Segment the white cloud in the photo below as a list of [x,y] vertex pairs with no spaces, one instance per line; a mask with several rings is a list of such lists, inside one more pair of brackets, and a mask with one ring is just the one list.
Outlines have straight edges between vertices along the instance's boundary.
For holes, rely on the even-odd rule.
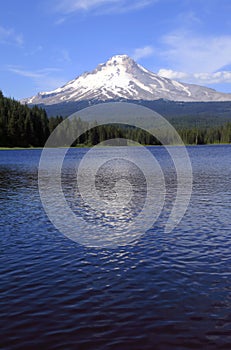
[[163,68],[159,70],[158,74],[167,78],[202,85],[207,85],[225,83],[231,83],[231,72],[229,68],[231,64],[231,35],[209,36],[203,36],[195,35],[191,32],[182,30],[179,30],[168,34],[161,38],[161,47],[158,51],[159,56],[162,58],[171,69],[167,69]]
[[193,75],[196,80],[202,83],[210,84],[225,83],[231,83],[231,71],[217,71],[219,72],[211,73],[194,73],[194,75]]
[[[65,14],[69,14],[80,11],[100,13],[121,13],[140,9],[149,5],[157,1],[158,0],[58,0],[57,2],[56,11]],[[60,21],[63,22],[63,19]]]
[[199,73],[190,73],[174,71],[170,69],[160,69],[157,74],[163,77],[170,78],[168,79],[178,80],[190,83],[200,84],[204,85],[205,84],[211,85],[209,84],[230,83],[231,83],[231,71],[222,71],[207,73],[209,72]]
[[22,34],[18,33],[16,33],[14,29],[10,28],[6,28],[2,26],[0,26],[0,43],[5,44],[9,44],[13,45],[22,46],[24,42]]
[[160,69],[157,74],[160,76],[171,79],[181,80],[182,78],[182,80],[187,78],[190,76],[186,73],[177,71],[174,71],[170,69]]
[[154,48],[151,46],[146,46],[142,48],[139,48],[135,49],[133,55],[131,56],[135,59],[133,60],[138,60],[142,58],[147,57],[153,54],[154,52]]

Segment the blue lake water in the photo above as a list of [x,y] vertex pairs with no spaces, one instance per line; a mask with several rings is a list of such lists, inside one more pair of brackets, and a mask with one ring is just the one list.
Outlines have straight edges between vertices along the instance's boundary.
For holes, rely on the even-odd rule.
[[[155,349],[159,350],[178,349],[231,349],[231,146],[198,146],[188,148],[193,170],[193,193],[188,210],[179,225],[170,233],[164,233],[164,223],[169,213],[169,206],[176,190],[175,176],[168,156],[162,147],[154,147],[148,148],[160,163],[165,173],[167,190],[167,200],[159,218],[153,227],[133,244],[111,249],[104,248],[98,249],[83,246],[66,238],[50,222],[42,206],[38,190],[38,167],[41,150],[22,150],[0,151],[0,195],[1,203],[0,226],[0,307],[1,326],[0,348],[9,350],[14,349],[117,349]],[[70,149],[65,160],[63,185],[67,187],[67,194],[73,180],[72,164],[79,161],[86,153],[88,149]],[[99,148],[99,153],[105,151]]]

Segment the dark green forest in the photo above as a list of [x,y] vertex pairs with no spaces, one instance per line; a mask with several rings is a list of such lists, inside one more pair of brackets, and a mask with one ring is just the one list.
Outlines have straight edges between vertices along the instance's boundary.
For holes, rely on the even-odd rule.
[[0,147],[40,147],[44,145],[50,133],[63,119],[60,117],[52,118],[48,119],[47,115],[45,110],[36,106],[30,107],[21,104],[16,100],[4,97],[0,90]]
[[[63,121],[63,116],[52,116],[48,118],[47,113],[44,108],[36,106],[31,107],[21,104],[16,100],[4,97],[0,90],[0,147],[43,147],[47,139],[56,126]],[[150,134],[140,129],[135,128],[131,126],[108,125],[97,126],[96,122],[88,132],[84,133],[74,142],[72,146],[91,146],[103,141],[114,138],[121,138],[133,140],[144,145],[160,145],[159,141]],[[205,127],[200,125],[192,127],[187,127],[180,125],[176,126],[177,130],[185,144],[198,144],[231,143],[231,121],[224,124],[211,127]],[[74,137],[78,132],[82,133],[83,128],[90,126],[79,118],[72,121],[70,127],[60,128],[58,138],[58,144],[63,146],[67,145],[65,141],[71,132]]]

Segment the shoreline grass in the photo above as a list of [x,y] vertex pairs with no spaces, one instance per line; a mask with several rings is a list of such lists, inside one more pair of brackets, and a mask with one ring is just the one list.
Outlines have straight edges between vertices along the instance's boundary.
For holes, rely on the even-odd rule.
[[0,147],[0,151],[5,150],[30,150],[43,149],[43,147]]

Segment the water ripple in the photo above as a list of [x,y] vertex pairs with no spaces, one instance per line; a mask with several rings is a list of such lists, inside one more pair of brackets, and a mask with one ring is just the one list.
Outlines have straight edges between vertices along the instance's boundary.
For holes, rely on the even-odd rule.
[[[230,169],[230,146],[225,147],[210,147],[189,148],[194,174],[194,187],[192,199],[187,212],[179,226],[170,234],[164,233],[164,224],[171,204],[167,202],[166,206],[154,228],[150,230],[133,246],[121,247],[114,250],[85,248],[63,237],[50,223],[41,205],[37,185],[37,168],[40,151],[20,151],[4,152],[0,160],[1,197],[0,240],[0,264],[1,282],[0,286],[1,320],[1,348],[5,350],[22,349],[100,349],[104,350],[151,349],[163,350],[174,349],[231,349],[231,314],[230,310],[231,298],[231,233],[230,198],[231,192]],[[162,163],[162,167],[170,168],[169,161],[160,147],[151,150]],[[167,201],[175,196],[175,180],[171,173],[168,181]],[[72,160],[81,157],[83,150],[74,150],[69,154],[68,167]]]

